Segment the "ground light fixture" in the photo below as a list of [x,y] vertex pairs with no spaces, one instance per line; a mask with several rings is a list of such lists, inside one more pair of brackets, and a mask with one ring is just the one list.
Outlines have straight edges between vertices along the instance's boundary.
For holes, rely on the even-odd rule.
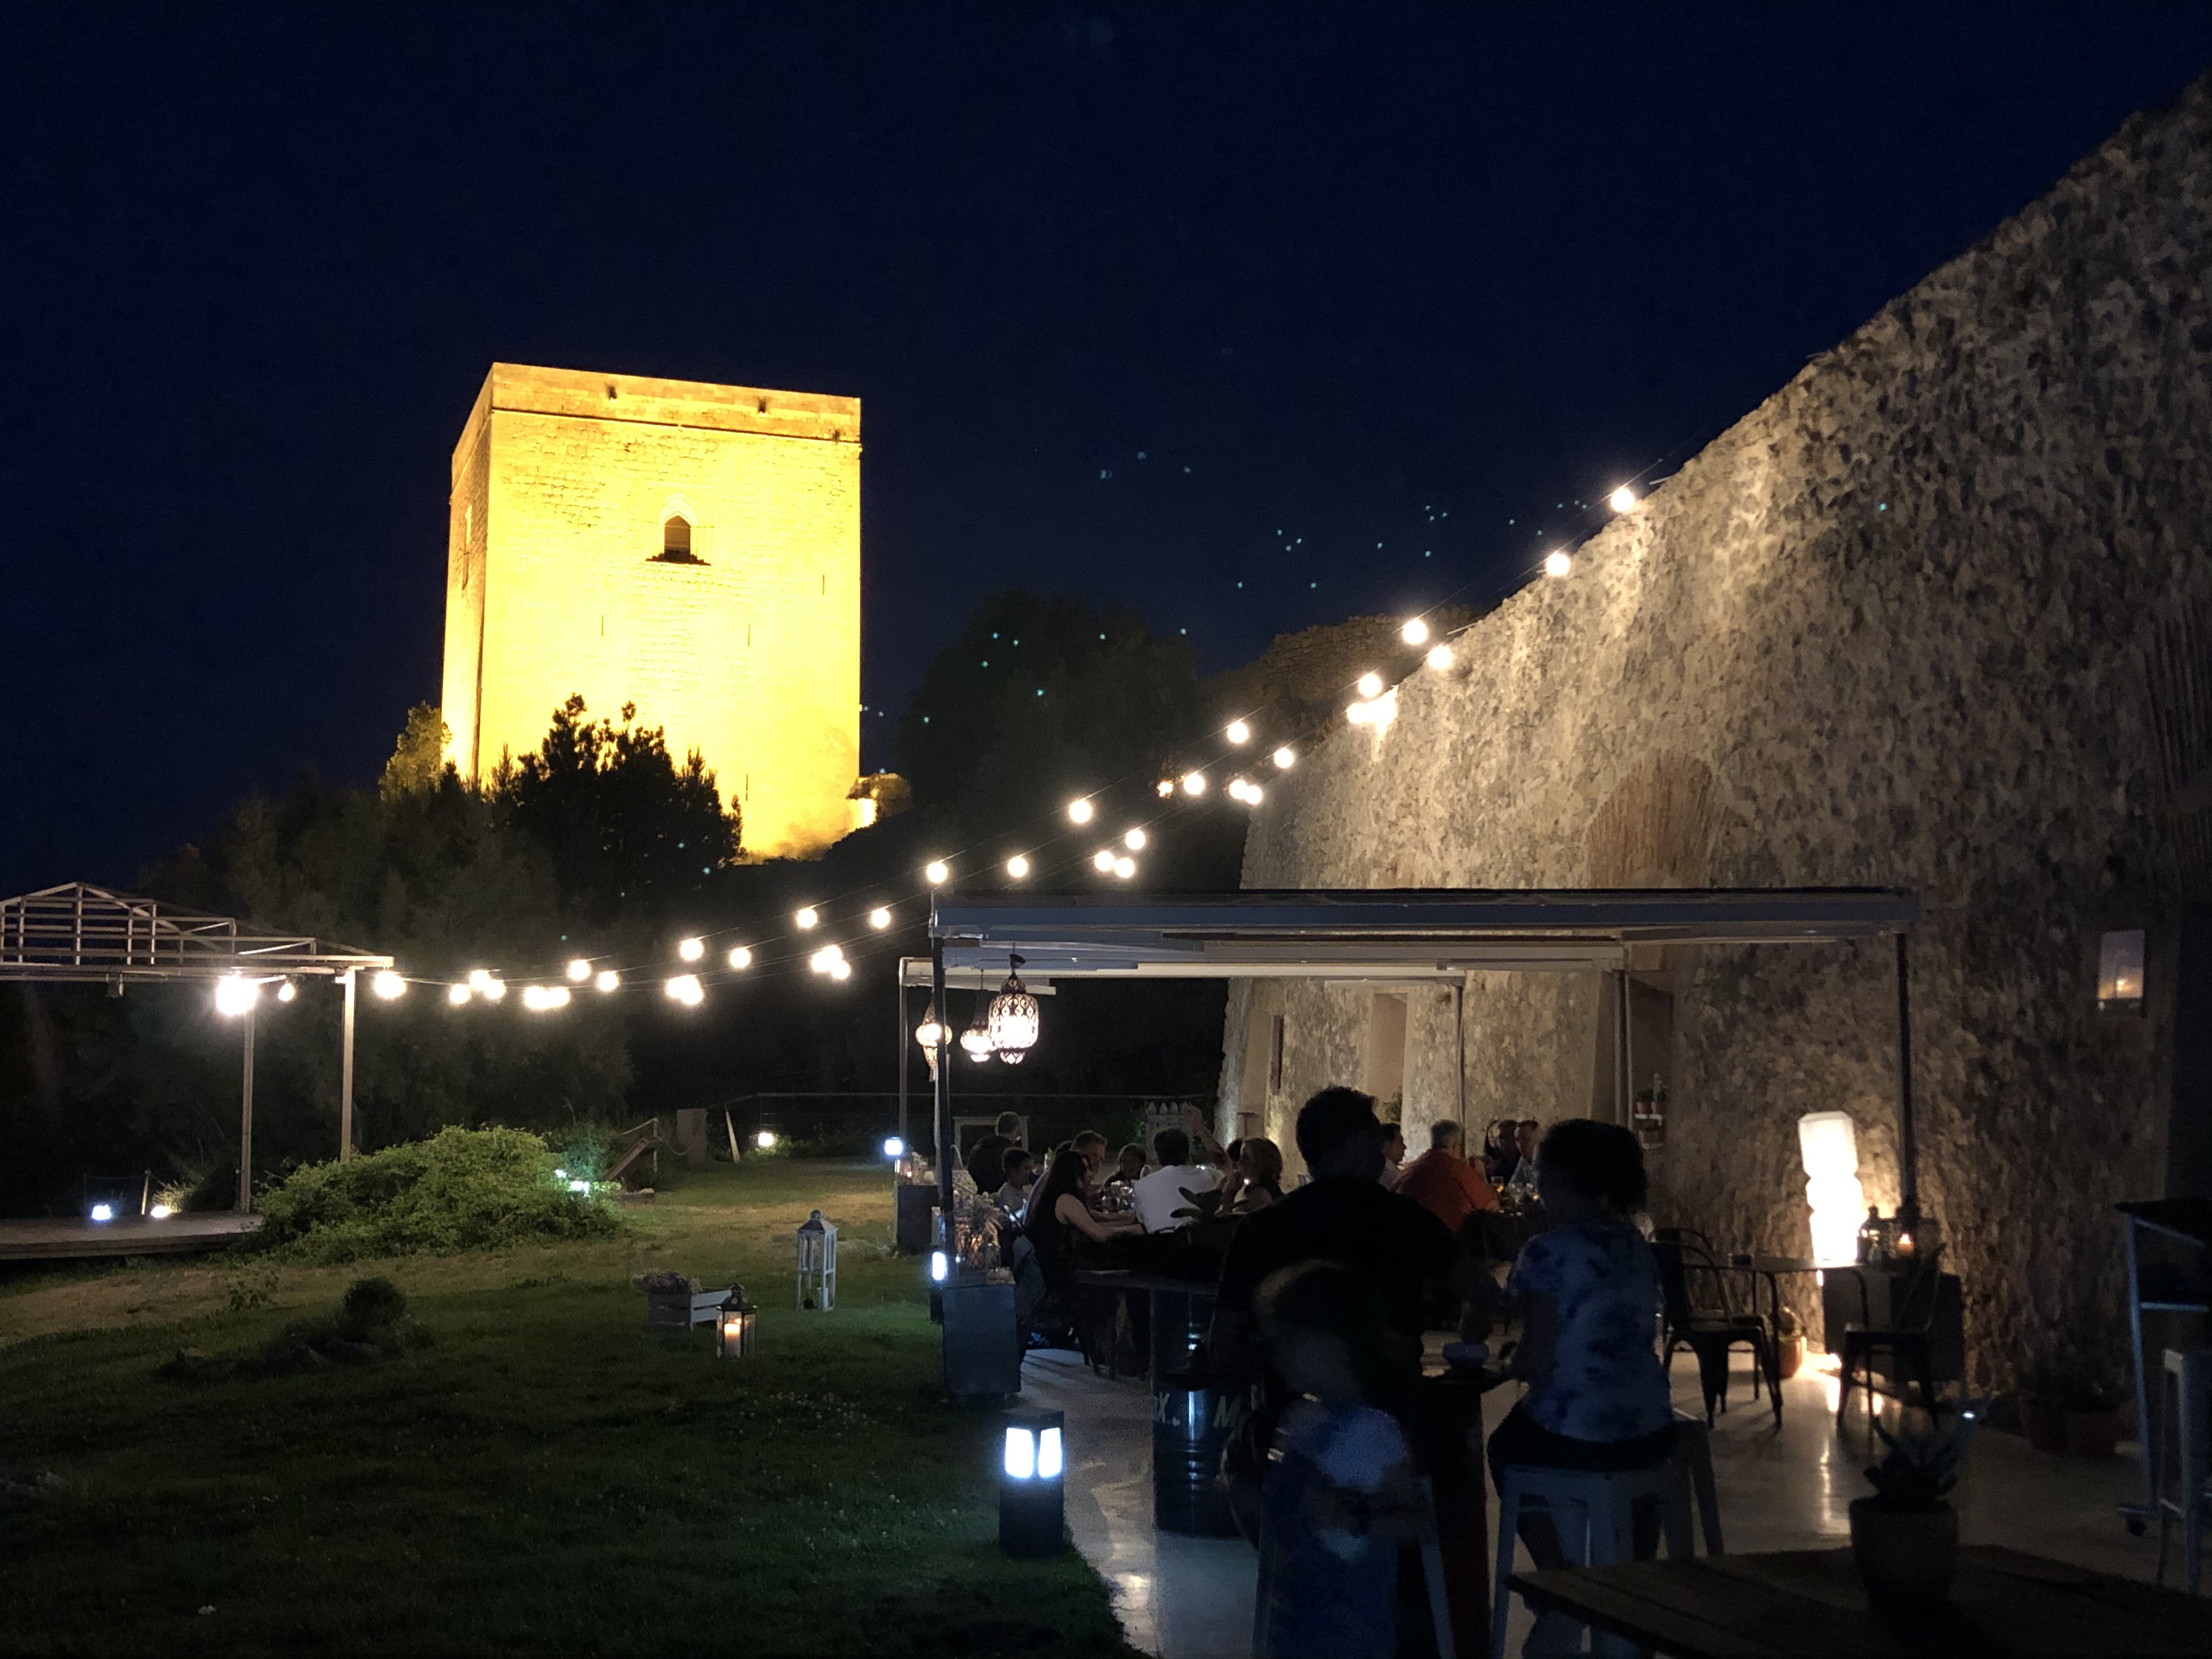
[[233,1018],[243,1016],[253,1007],[258,1000],[259,984],[234,973],[217,980],[214,990],[214,1006],[218,1014]]
[[1279,770],[1287,770],[1295,765],[1297,757],[1295,751],[1286,745],[1276,750],[1272,757],[1273,764]]
[[1206,787],[1206,779],[1202,772],[1194,770],[1183,775],[1181,781],[1181,786],[1185,793],[1193,797],[1201,796]]
[[567,969],[567,977],[570,981],[580,984],[585,982],[591,977],[592,972],[590,963],[581,957],[570,960]]
[[1070,801],[1066,808],[1067,816],[1071,822],[1079,825],[1089,823],[1094,816],[1095,809],[1089,799],[1079,798]]
[[1239,719],[1230,723],[1224,731],[1224,736],[1231,744],[1241,745],[1249,741],[1251,736],[1250,726],[1245,720]]
[[942,1285],[946,1282],[949,1273],[949,1256],[945,1250],[938,1248],[931,1252],[929,1266],[929,1276],[933,1285]]
[[603,994],[614,992],[621,983],[619,974],[611,969],[599,971],[593,981],[596,989]]
[[776,1136],[771,1132],[764,1129],[757,1133],[754,1138],[756,1146],[762,1151],[769,1151],[773,1149],[776,1144]]
[[[1009,1065],[1019,1065],[1039,1036],[1041,1024],[1038,1001],[1024,988],[1018,974],[1023,957],[1010,954],[1010,973],[998,994],[990,1002],[988,1018],[988,1038],[1001,1061]],[[1129,874],[1134,874],[1133,861],[1130,862]],[[1115,873],[1121,874],[1118,863]]]
[[173,1207],[165,1203],[156,1203],[151,1206],[148,1212],[150,1218],[159,1220],[168,1218],[175,1213]]
[[931,861],[925,866],[923,872],[927,882],[933,886],[944,884],[950,878],[950,866],[945,861],[939,860]]
[[740,1360],[753,1357],[757,1308],[745,1297],[742,1285],[733,1285],[718,1309],[716,1351],[718,1358],[726,1360]]
[[1616,488],[1608,496],[1608,504],[1615,514],[1624,514],[1632,509],[1637,503],[1638,498],[1632,486],[1625,484]]
[[1547,555],[1543,563],[1544,573],[1547,576],[1556,579],[1567,577],[1572,570],[1571,556],[1563,550],[1556,550]]
[[696,963],[703,957],[705,948],[703,940],[696,936],[683,939],[678,946],[679,958],[687,963]]
[[374,994],[384,1000],[394,1000],[405,994],[407,981],[393,969],[386,969],[379,971],[371,977],[370,988]]
[[1401,629],[1401,639],[1409,646],[1418,647],[1426,643],[1431,629],[1424,618],[1416,617],[1407,620]]
[[1060,1412],[1009,1412],[1002,1418],[1000,1540],[1002,1553],[1013,1559],[1038,1559],[1060,1554],[1066,1549],[1065,1509],[1065,1413]]
[[797,1231],[796,1248],[798,1307],[803,1310],[830,1311],[835,1308],[836,1285],[836,1228],[826,1221],[820,1209],[813,1209]]
[[1025,855],[1016,854],[1007,859],[1005,868],[1009,878],[1015,880],[1025,879],[1030,872],[1030,861]]

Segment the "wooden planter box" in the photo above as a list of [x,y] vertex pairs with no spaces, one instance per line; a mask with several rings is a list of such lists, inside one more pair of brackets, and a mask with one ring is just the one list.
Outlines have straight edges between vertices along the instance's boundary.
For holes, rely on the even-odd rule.
[[720,1307],[731,1291],[724,1289],[685,1294],[648,1293],[647,1328],[689,1329],[702,1324],[712,1325],[716,1322]]

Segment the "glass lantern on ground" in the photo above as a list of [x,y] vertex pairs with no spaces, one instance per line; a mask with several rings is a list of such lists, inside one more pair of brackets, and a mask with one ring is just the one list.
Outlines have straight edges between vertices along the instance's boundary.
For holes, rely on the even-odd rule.
[[733,1285],[720,1306],[717,1322],[717,1357],[729,1361],[750,1358],[754,1352],[757,1307],[748,1300],[741,1285]]
[[834,1310],[836,1284],[836,1231],[834,1224],[827,1223],[819,1209],[814,1209],[797,1231],[797,1303],[801,1310],[825,1311]]
[[1063,1412],[1007,1412],[1003,1419],[1000,1484],[1000,1543],[1003,1554],[1014,1559],[1036,1559],[1060,1554],[1066,1547],[1065,1512],[1065,1419]]

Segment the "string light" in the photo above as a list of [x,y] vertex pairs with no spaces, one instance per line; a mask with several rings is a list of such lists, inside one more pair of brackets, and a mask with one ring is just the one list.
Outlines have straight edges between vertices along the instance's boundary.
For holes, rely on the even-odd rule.
[[1114,867],[1116,855],[1109,848],[1102,848],[1094,854],[1093,861],[1094,867],[1103,873],[1110,872]]
[[817,911],[811,906],[800,908],[794,915],[793,920],[796,926],[802,930],[811,929],[817,925],[819,919]]
[[951,872],[949,866],[945,860],[932,860],[924,868],[925,879],[931,885],[941,885],[948,880]]
[[294,1000],[297,994],[297,989],[293,981],[288,979],[280,984],[276,994],[277,1000],[281,1003],[289,1003]]
[[1173,779],[1162,779],[1156,783],[1156,793],[1162,799],[1172,797],[1176,786]]
[[892,920],[892,913],[888,908],[878,907],[869,911],[868,921],[871,927],[880,930],[889,927]]
[[1006,866],[1006,873],[1012,879],[1019,880],[1025,878],[1030,872],[1030,862],[1025,855],[1016,854],[1007,860]]
[[1289,770],[1296,763],[1297,756],[1292,749],[1286,745],[1278,748],[1273,753],[1273,763],[1279,770]]
[[665,992],[672,999],[690,1006],[698,1006],[703,1000],[703,992],[696,975],[683,975],[670,978],[665,984]]
[[1383,682],[1381,675],[1370,671],[1361,675],[1356,684],[1356,688],[1360,697],[1370,701],[1379,696],[1383,690]]
[[523,1006],[532,1012],[549,1012],[566,1006],[570,1000],[570,992],[565,985],[545,986],[533,985],[524,986],[522,994]]
[[678,954],[682,960],[687,963],[696,963],[702,958],[705,949],[703,940],[695,936],[681,940],[678,948]]
[[1225,729],[1224,735],[1231,744],[1242,745],[1249,740],[1251,734],[1250,727],[1247,722],[1240,719],[1231,722]]
[[821,947],[810,957],[809,964],[811,970],[818,974],[832,975],[836,966],[843,960],[842,950],[838,945],[832,943]]
[[1201,771],[1193,771],[1185,775],[1181,781],[1182,787],[1185,793],[1193,797],[1201,796],[1206,787],[1206,778]]
[[726,958],[730,969],[741,970],[749,968],[752,963],[752,952],[749,947],[742,945],[731,948]]
[[390,969],[379,970],[371,979],[371,988],[374,994],[382,1000],[392,1000],[404,994],[407,983],[400,975]]
[[836,981],[841,981],[849,979],[852,970],[849,963],[841,959],[832,963],[828,970],[829,976]]
[[592,971],[589,962],[582,958],[577,958],[570,961],[567,968],[567,976],[572,982],[582,983],[590,977]]
[[1124,855],[1113,860],[1112,872],[1119,878],[1126,880],[1134,877],[1138,868],[1135,860]]
[[1426,654],[1425,660],[1428,667],[1432,671],[1440,672],[1449,668],[1454,661],[1454,654],[1449,644],[1439,643],[1432,647]]
[[1401,637],[1407,645],[1416,647],[1421,646],[1429,639],[1430,629],[1425,619],[1416,617],[1407,621],[1401,629]]
[[1613,490],[1608,498],[1608,504],[1615,514],[1624,514],[1633,508],[1637,503],[1638,498],[1633,489],[1628,485],[1623,484]]
[[473,994],[489,1001],[496,1002],[503,999],[507,990],[504,982],[487,969],[478,969],[471,971],[467,977],[467,987]]
[[471,999],[471,988],[466,983],[454,983],[448,986],[447,994],[449,1004],[457,1006],[466,1004]]
[[1258,805],[1264,796],[1260,787],[1240,776],[1233,781],[1228,788],[1231,797],[1251,805]]
[[1147,833],[1141,828],[1132,828],[1123,836],[1123,844],[1131,851],[1143,850],[1148,843]]
[[217,1013],[228,1017],[240,1017],[252,1009],[258,1000],[259,988],[256,982],[233,973],[216,981],[214,992],[214,1005]]
[[1089,823],[1093,817],[1095,810],[1093,805],[1088,799],[1079,798],[1069,802],[1066,807],[1066,814],[1070,821],[1079,825]]
[[1572,567],[1571,556],[1563,550],[1555,550],[1547,556],[1542,565],[1546,575],[1553,578],[1564,578],[1571,573]]
[[602,994],[611,993],[618,988],[621,982],[619,974],[611,969],[599,971],[593,981],[596,988]]

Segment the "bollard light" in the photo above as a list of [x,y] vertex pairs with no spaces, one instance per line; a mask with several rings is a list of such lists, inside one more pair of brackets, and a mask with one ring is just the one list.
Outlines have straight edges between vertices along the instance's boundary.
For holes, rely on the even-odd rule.
[[895,1162],[902,1158],[906,1150],[904,1141],[897,1136],[885,1138],[882,1149],[884,1157]]
[[947,1251],[941,1249],[932,1250],[930,1260],[930,1278],[933,1284],[941,1285],[946,1282],[949,1273],[949,1258]]
[[828,1311],[835,1308],[836,1282],[836,1229],[826,1222],[820,1209],[814,1209],[797,1231],[797,1304],[803,1310]]
[[745,1297],[742,1286],[733,1286],[720,1307],[717,1325],[717,1357],[729,1361],[750,1358],[753,1354],[757,1308]]
[[1060,1554],[1066,1547],[1064,1504],[1064,1412],[1011,1412],[1004,1415],[1000,1490],[1000,1543],[1003,1554],[1018,1559],[1035,1559]]

